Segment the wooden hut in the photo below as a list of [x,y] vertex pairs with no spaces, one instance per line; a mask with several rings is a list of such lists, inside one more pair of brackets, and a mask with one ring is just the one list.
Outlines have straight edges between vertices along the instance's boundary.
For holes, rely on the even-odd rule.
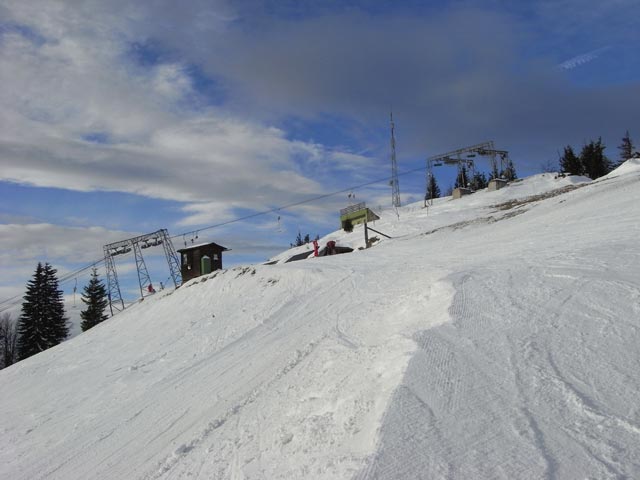
[[230,250],[225,247],[219,245],[213,242],[194,245],[178,250],[181,260],[181,266],[182,282],[184,283],[196,277],[210,273],[216,270],[222,269],[222,252]]

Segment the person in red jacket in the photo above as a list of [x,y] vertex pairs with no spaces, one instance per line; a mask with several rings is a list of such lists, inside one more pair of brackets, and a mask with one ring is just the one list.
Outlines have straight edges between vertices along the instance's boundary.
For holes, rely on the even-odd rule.
[[327,242],[324,254],[327,255],[332,255],[336,254],[336,248],[335,250],[336,244],[336,242],[332,240]]

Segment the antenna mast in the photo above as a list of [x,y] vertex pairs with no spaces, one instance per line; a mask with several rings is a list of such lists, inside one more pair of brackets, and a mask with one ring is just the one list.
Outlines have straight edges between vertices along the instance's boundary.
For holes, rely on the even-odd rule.
[[392,206],[397,208],[401,206],[399,186],[396,156],[395,145],[394,124],[392,111],[390,116],[391,134],[391,165],[392,175],[390,183],[392,187]]

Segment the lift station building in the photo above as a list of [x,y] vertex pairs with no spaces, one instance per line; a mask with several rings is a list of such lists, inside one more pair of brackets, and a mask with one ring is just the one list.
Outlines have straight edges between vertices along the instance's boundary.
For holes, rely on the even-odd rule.
[[210,273],[216,270],[222,269],[222,252],[230,250],[213,242],[189,246],[178,250],[181,260],[181,271],[183,283],[194,278]]

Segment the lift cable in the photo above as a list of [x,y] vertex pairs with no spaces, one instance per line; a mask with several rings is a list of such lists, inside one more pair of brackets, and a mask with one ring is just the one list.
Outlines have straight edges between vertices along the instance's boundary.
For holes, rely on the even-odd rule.
[[[90,264],[73,271],[67,273],[63,275],[58,278],[58,284],[61,285],[70,281],[74,279],[79,275],[83,273],[87,270],[96,266],[104,262],[104,259],[100,259]],[[0,301],[0,313],[10,308],[19,303],[24,295],[24,293],[22,293]]]
[[[304,204],[313,202],[361,188],[375,184],[389,181],[389,177],[379,179],[340,190],[310,198],[302,201],[295,202],[263,211],[258,212],[234,219],[204,227],[171,236],[170,238],[185,237],[196,235],[200,232],[243,221],[260,216],[265,215],[292,208]],[[424,170],[424,166],[398,173],[398,176],[401,176]]]
[[[200,232],[224,226],[280,211],[293,208],[304,204],[311,203],[368,186],[389,181],[389,177],[383,178],[349,187],[341,190],[316,196],[308,199],[290,203],[282,206],[263,211],[258,212],[240,217],[227,221],[171,236],[170,239],[198,234]],[[104,263],[104,258],[100,258],[85,266],[61,276],[58,280],[58,284],[63,284],[71,280],[85,271]],[[0,301],[0,312],[4,311],[18,303],[15,300],[24,296],[24,294],[19,294],[12,297]],[[402,176],[419,171],[424,170],[423,166],[398,173],[398,176]]]

